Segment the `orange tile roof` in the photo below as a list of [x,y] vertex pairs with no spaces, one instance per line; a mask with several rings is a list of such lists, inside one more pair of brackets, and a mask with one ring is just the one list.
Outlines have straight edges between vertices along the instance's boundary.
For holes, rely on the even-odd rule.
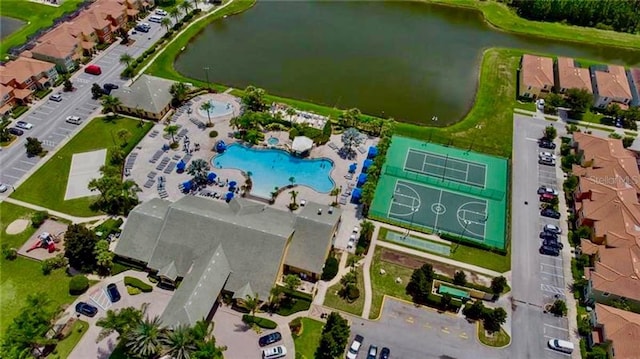
[[[596,261],[594,268],[586,273],[588,279],[590,279],[594,289],[604,293],[612,293],[618,296],[628,298],[636,301],[640,300],[640,280],[636,277],[632,277],[626,276]],[[600,251],[598,255],[602,255],[602,251]]]
[[582,253],[588,255],[592,255],[597,254],[600,248],[605,246],[601,246],[597,245],[586,239],[581,239],[580,242],[580,246]]
[[0,72],[13,76],[18,83],[22,83],[32,77],[37,77],[43,72],[51,70],[55,65],[51,63],[34,59],[23,57],[18,57],[16,60],[8,62],[4,66],[0,66]]
[[554,78],[553,61],[551,58],[541,57],[525,54],[522,58],[522,64],[521,69],[522,73],[523,85],[527,86],[531,86],[535,88],[542,88],[546,85],[551,88],[554,84]]
[[631,99],[632,96],[624,67],[616,65],[608,65],[608,72],[595,70],[595,79],[597,84],[598,94],[603,97],[616,98]]
[[561,88],[569,89],[573,88],[584,89],[591,93],[593,92],[589,69],[577,67],[575,65],[574,59],[565,57],[558,57],[557,63],[558,65],[558,81],[559,79],[558,87]]
[[5,95],[10,94],[10,93],[15,90],[12,87],[3,85],[4,84],[0,84],[0,98],[4,97]]
[[28,89],[15,89],[14,92],[14,96],[19,99],[25,99],[31,95],[32,93],[32,91]]
[[640,338],[640,314],[635,313],[600,304],[597,303],[595,307],[597,322],[604,326],[607,340],[611,340],[615,354],[615,359],[640,359],[640,352],[639,348]]

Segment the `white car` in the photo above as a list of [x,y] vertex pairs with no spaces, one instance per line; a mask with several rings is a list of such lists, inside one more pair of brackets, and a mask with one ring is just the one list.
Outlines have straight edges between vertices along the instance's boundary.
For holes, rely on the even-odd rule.
[[559,193],[556,189],[546,186],[542,186],[538,188],[538,192],[537,193],[541,195],[541,194],[548,193],[558,197]]
[[558,226],[550,224],[547,224],[543,227],[543,231],[546,232],[557,234],[561,234],[562,232],[561,228],[558,227]]
[[60,102],[62,101],[62,95],[58,93],[50,96],[49,98],[51,101]]
[[82,119],[80,117],[76,116],[68,116],[65,121],[72,124],[79,125],[82,123]]
[[23,121],[17,121],[15,125],[19,128],[29,130],[33,128],[33,125],[30,123]]
[[3,193],[7,191],[8,189],[8,187],[4,184],[0,183],[0,193]]
[[548,343],[549,348],[565,353],[570,354],[573,352],[574,348],[574,344],[570,342],[558,339],[551,339]]
[[262,354],[262,358],[267,359],[273,359],[285,357],[287,353],[286,347],[282,345],[264,349]]
[[543,158],[546,157],[551,158],[555,160],[556,158],[557,157],[553,154],[552,153],[543,151],[539,153],[539,158]]
[[351,345],[348,350],[346,357],[348,359],[355,359],[357,356],[360,348],[364,339],[361,335],[356,335]]
[[360,230],[360,228],[356,226],[353,228],[353,234],[358,234]]
[[155,14],[161,16],[167,16],[167,12],[165,10],[161,9],[157,9],[156,11],[155,9]]

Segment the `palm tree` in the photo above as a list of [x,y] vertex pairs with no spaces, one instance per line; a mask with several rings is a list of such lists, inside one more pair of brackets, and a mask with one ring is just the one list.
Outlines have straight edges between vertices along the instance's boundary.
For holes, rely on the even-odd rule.
[[120,63],[125,65],[128,67],[130,67],[131,62],[135,59],[128,53],[123,53],[120,57],[119,61]]
[[101,103],[106,113],[112,112],[115,112],[116,108],[121,104],[121,101],[116,97],[108,95],[102,96]]
[[257,310],[260,306],[260,302],[258,294],[256,293],[254,297],[247,295],[243,303],[243,306],[248,310],[249,310],[250,314],[255,318],[255,314]]
[[297,115],[297,111],[293,108],[292,107],[288,107],[285,112],[286,112],[286,115],[290,117],[288,118],[290,127],[293,126],[293,117]]
[[180,22],[179,21],[178,17],[180,16],[181,12],[179,8],[178,7],[174,7],[168,11],[168,14],[173,17],[174,17],[176,23]]
[[371,238],[372,235],[375,229],[375,228],[374,224],[370,221],[364,220],[361,224],[361,234],[366,238]]
[[172,24],[171,20],[167,17],[163,17],[161,21],[161,25],[165,27],[167,32],[169,32],[172,25]]
[[179,7],[184,11],[185,15],[189,13],[193,8],[193,4],[189,1],[188,0],[184,0],[180,5],[179,3]]
[[178,104],[182,103],[186,98],[187,95],[189,91],[189,87],[184,83],[183,82],[179,82],[173,84],[170,89],[170,93]]
[[118,129],[117,136],[122,142],[122,146],[126,146],[128,142],[128,140],[131,136],[131,133],[125,128],[123,128],[119,130]]
[[199,0],[193,0],[193,2],[195,9],[199,9],[198,4]]
[[207,175],[210,168],[209,163],[202,159],[196,159],[190,163],[187,169],[187,173],[192,176],[197,183],[203,184],[207,182]]
[[331,196],[335,196],[335,201],[337,204],[338,200],[338,196],[341,192],[341,187],[335,187],[330,193]]
[[179,127],[176,125],[168,125],[170,126],[166,126],[164,130],[167,134],[171,136],[172,142],[173,143],[175,143],[175,137],[173,137],[177,134]]
[[291,195],[291,201],[292,199],[291,206],[293,208],[297,206],[297,201],[296,203],[298,192],[294,190],[293,190],[288,193]]
[[197,348],[191,335],[191,329],[186,325],[179,325],[166,334],[163,342],[165,347],[164,355],[167,355],[173,359],[190,359],[191,355],[197,350]]
[[165,330],[162,326],[158,317],[157,316],[152,319],[146,318],[127,335],[125,345],[128,351],[133,355],[137,357],[154,357],[160,354],[162,349],[162,344],[165,338]]
[[288,180],[291,184],[292,187],[296,181],[295,177],[291,176],[291,178],[290,176]]
[[203,103],[202,104],[200,107],[201,110],[206,112],[207,113],[208,121],[208,127],[211,127],[212,125],[209,111],[213,109],[213,107],[214,107],[210,101],[207,101]]

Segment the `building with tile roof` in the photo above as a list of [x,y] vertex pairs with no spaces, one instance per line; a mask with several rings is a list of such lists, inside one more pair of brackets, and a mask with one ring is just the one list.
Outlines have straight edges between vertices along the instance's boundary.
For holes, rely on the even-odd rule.
[[600,345],[607,348],[609,358],[620,359],[640,359],[640,314],[637,314],[613,307],[600,304],[596,304],[595,311],[591,312],[591,319],[594,329],[589,338],[591,343],[596,345]]
[[36,90],[49,88],[54,85],[58,77],[58,73],[54,64],[47,62],[25,57],[18,57],[18,58],[3,65],[0,65],[0,84],[3,85],[2,94],[2,100],[0,103],[0,113],[5,113],[17,103],[27,103],[31,101],[33,94]]
[[578,66],[573,58],[562,57],[558,57],[556,64],[556,79],[555,83],[557,92],[563,94],[569,89],[575,88],[587,90],[589,93],[593,93],[590,72],[588,68],[582,68]]
[[614,65],[606,66],[592,66],[591,70],[594,98],[594,107],[604,109],[612,103],[618,104],[621,108],[626,109],[631,104],[632,96],[631,90],[624,66]]
[[519,96],[532,99],[543,98],[550,93],[554,86],[554,68],[553,59],[546,57],[535,56],[526,54],[522,56],[519,74]]
[[111,96],[116,97],[120,100],[120,104],[115,110],[119,112],[153,120],[161,120],[169,111],[171,107],[171,102],[173,97],[170,92],[171,87],[175,82],[167,79],[146,75],[142,75],[134,82],[128,86],[123,86],[111,92]]

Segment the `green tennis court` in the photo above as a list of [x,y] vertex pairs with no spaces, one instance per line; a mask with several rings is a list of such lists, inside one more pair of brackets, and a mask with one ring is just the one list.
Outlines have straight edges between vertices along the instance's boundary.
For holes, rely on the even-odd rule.
[[473,152],[423,142],[394,135],[378,184],[373,202],[369,211],[370,216],[402,226],[414,228],[422,227],[431,232],[444,233],[499,249],[504,249],[506,240],[507,164],[506,160]]

